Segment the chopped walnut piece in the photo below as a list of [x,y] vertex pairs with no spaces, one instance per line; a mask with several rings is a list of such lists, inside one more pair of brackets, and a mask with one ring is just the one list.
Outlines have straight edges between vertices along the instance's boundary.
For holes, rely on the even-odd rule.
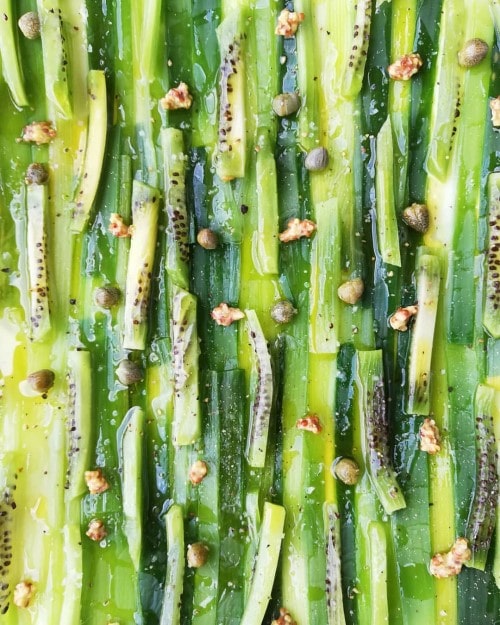
[[421,450],[430,454],[435,454],[439,452],[441,448],[439,443],[440,439],[439,432],[434,420],[426,417],[419,431],[420,437],[420,448]]
[[285,608],[281,606],[279,618],[273,620],[271,625],[297,625],[293,619],[289,611]]
[[49,121],[42,121],[40,122],[33,122],[27,125],[23,129],[22,140],[26,142],[33,142],[38,145],[50,143],[55,138],[57,134],[56,130]]
[[305,18],[305,14],[301,12],[296,12],[283,9],[278,17],[277,25],[274,34],[283,36],[286,38],[290,38],[295,35],[299,25]]
[[109,485],[102,473],[101,469],[96,469],[98,470],[85,471],[85,480],[90,494],[96,495],[105,492],[109,487]]
[[181,81],[178,86],[170,89],[160,101],[162,108],[167,110],[188,109],[191,107],[193,99],[189,92],[187,84]]
[[410,305],[412,306],[402,307],[398,308],[394,314],[390,317],[389,322],[391,327],[395,330],[399,331],[404,332],[408,330],[408,324],[411,318],[418,313],[418,305]]
[[439,553],[433,556],[430,563],[430,570],[431,574],[438,578],[444,578],[460,574],[463,564],[471,559],[471,551],[468,546],[468,541],[461,537],[456,539],[455,543],[449,551],[445,553]]
[[33,583],[28,581],[21,581],[15,586],[13,596],[13,602],[17,607],[22,608],[26,608],[28,607],[35,592],[35,587]]
[[88,524],[88,529],[85,534],[92,540],[98,542],[102,540],[107,536],[107,532],[105,527],[103,521],[99,519],[94,519]]
[[309,237],[316,231],[317,225],[312,221],[307,219],[301,220],[297,218],[293,218],[288,221],[286,230],[282,232],[279,236],[280,241],[287,242],[297,240],[303,237]]
[[498,96],[490,101],[489,104],[491,111],[491,120],[494,127],[500,127],[500,96]]
[[229,306],[225,303],[221,303],[211,311],[211,317],[215,320],[218,325],[221,325],[226,327],[230,325],[235,321],[239,320],[245,317],[244,313],[238,308],[234,308]]
[[128,226],[124,223],[123,219],[120,214],[115,213],[111,213],[109,221],[109,225],[108,229],[113,235],[119,238],[124,238],[132,236],[133,232],[132,226]]
[[208,467],[206,463],[201,460],[196,460],[191,466],[189,470],[189,479],[193,485],[200,484],[208,472]]
[[296,425],[297,429],[306,430],[316,434],[320,433],[322,431],[322,427],[318,416],[314,414],[305,417],[297,420]]
[[418,53],[412,53],[410,54],[405,54],[388,67],[388,72],[391,79],[407,81],[415,74],[416,74],[423,64],[422,59]]

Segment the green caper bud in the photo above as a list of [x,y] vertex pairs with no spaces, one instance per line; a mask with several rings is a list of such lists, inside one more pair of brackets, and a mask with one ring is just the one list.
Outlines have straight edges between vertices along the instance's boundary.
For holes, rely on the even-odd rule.
[[289,323],[298,312],[288,300],[280,300],[273,306],[270,313],[272,318],[276,323],[283,324]]
[[458,61],[460,66],[467,68],[478,65],[487,55],[489,50],[489,47],[487,43],[481,39],[477,38],[473,38],[465,43],[465,44],[458,54]]
[[55,379],[55,375],[53,371],[49,369],[42,369],[35,372],[30,373],[27,377],[28,384],[32,390],[38,393],[46,393],[49,389],[53,387]]
[[31,11],[24,14],[20,17],[18,21],[18,25],[21,31],[26,38],[31,39],[37,39],[40,35],[40,22],[39,17],[37,12]]
[[414,230],[421,233],[425,233],[429,227],[429,212],[427,206],[422,204],[413,203],[412,205],[404,209],[402,216],[403,221]]
[[219,243],[217,234],[209,228],[204,228],[198,232],[197,237],[197,241],[199,245],[203,248],[208,250],[212,250],[217,248]]
[[355,279],[347,281],[339,286],[337,292],[340,299],[345,303],[353,305],[357,303],[361,297],[364,291],[364,281],[360,278],[355,278]]
[[354,485],[359,481],[360,470],[358,464],[351,458],[340,457],[333,462],[331,471],[334,476],[345,484],[348,485]]
[[106,309],[110,309],[118,303],[120,299],[120,290],[116,287],[108,285],[101,287],[97,288],[94,294],[94,299],[96,304],[101,307]]
[[125,359],[120,362],[116,371],[117,376],[119,380],[123,385],[128,386],[141,381],[144,376],[142,368],[134,362],[127,359]]
[[323,147],[318,147],[311,150],[306,156],[304,164],[306,168],[310,171],[320,171],[326,168],[328,164],[329,160],[329,155],[327,150]]
[[300,109],[301,102],[300,98],[298,94],[294,92],[284,93],[278,95],[274,97],[272,105],[274,112],[280,117],[284,117],[292,114],[298,111],[299,107]]
[[187,561],[188,567],[193,568],[199,568],[205,564],[208,558],[208,548],[203,542],[197,542],[192,544],[188,545],[187,554]]
[[26,184],[31,184],[44,185],[48,181],[49,175],[47,170],[43,164],[39,163],[32,163],[27,167],[25,179]]

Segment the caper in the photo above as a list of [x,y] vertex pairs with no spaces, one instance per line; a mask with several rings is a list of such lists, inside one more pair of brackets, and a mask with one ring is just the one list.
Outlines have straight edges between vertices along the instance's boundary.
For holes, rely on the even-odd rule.
[[298,94],[294,92],[280,94],[274,97],[272,105],[274,112],[280,117],[284,117],[292,114],[296,112],[300,108],[301,102],[300,98]]
[[345,484],[348,485],[354,485],[359,481],[360,470],[358,464],[353,459],[345,457],[340,457],[333,462],[331,470],[333,475]]
[[105,286],[97,288],[94,294],[94,299],[96,304],[101,307],[106,309],[110,309],[118,303],[120,299],[120,290],[116,287],[105,285]]
[[298,312],[291,303],[287,300],[280,300],[273,306],[270,313],[272,318],[276,323],[283,324],[289,323]]
[[318,147],[311,150],[306,156],[304,164],[306,168],[310,171],[319,171],[324,169],[327,167],[329,160],[329,155],[327,149],[323,147]]
[[217,234],[212,230],[208,228],[204,228],[199,231],[197,235],[197,241],[199,245],[203,248],[208,250],[212,250],[217,248],[219,243]]
[[203,542],[197,542],[192,544],[188,545],[187,554],[187,561],[188,567],[193,568],[199,568],[205,564],[208,558],[208,548]]
[[32,390],[38,393],[46,393],[54,384],[55,379],[55,375],[53,371],[49,369],[42,369],[35,372],[31,373],[27,376],[27,381]]
[[403,221],[414,230],[421,233],[425,233],[429,227],[429,212],[427,206],[423,204],[413,203],[412,205],[404,209],[402,216]]
[[141,381],[144,377],[142,368],[134,362],[127,359],[125,359],[120,362],[116,371],[117,376],[120,382],[125,385],[128,386]]
[[20,17],[18,21],[18,25],[21,31],[26,38],[31,39],[37,39],[40,35],[40,22],[39,17],[37,12],[31,11],[24,14]]
[[465,43],[465,44],[458,54],[458,63],[463,67],[469,68],[477,65],[485,58],[489,51],[489,47],[487,43],[481,39],[477,38],[473,38]]
[[48,181],[49,175],[47,170],[43,164],[39,163],[31,163],[28,167],[26,171],[25,180],[26,184],[31,184],[44,185]]
[[355,279],[347,281],[339,286],[337,292],[340,299],[345,303],[353,305],[357,303],[361,297],[364,291],[364,281],[360,278],[355,278]]

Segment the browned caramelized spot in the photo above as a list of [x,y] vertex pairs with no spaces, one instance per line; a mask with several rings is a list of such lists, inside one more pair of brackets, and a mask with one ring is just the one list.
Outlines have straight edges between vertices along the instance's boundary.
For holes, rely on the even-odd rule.
[[101,469],[96,469],[98,470],[85,471],[85,480],[90,494],[96,495],[104,492],[109,489],[109,485],[102,473]]
[[286,38],[290,38],[294,36],[297,31],[299,25],[305,18],[305,13],[290,11],[287,9],[283,9],[278,17],[278,21],[274,34],[283,36]]
[[26,142],[33,142],[39,145],[49,143],[56,137],[57,133],[51,122],[47,121],[36,122],[36,121],[29,124],[23,128],[22,140]]
[[317,228],[316,224],[312,221],[307,219],[301,220],[297,218],[293,218],[288,221],[286,230],[282,232],[279,236],[280,241],[284,242],[288,242],[300,239],[300,238],[305,237],[309,238],[316,230]]
[[402,307],[398,308],[394,314],[390,317],[389,322],[391,327],[395,330],[403,332],[408,330],[408,324],[411,318],[418,313],[418,305],[410,305],[412,306]]
[[120,215],[116,213],[112,213],[110,216],[108,229],[115,237],[122,238],[131,237],[133,233],[133,229],[132,226],[128,226],[124,223],[123,219]]
[[430,563],[430,570],[431,574],[438,578],[446,578],[459,574],[464,563],[471,559],[471,551],[468,546],[468,541],[461,537],[456,539],[455,543],[449,551],[445,553],[439,553],[433,556]]
[[391,79],[406,81],[408,80],[417,73],[423,64],[423,61],[418,53],[412,53],[410,54],[405,54],[388,67],[388,72]]
[[312,414],[297,420],[296,425],[297,429],[304,430],[317,434],[322,431],[322,427],[318,415]]
[[208,468],[206,463],[201,460],[196,460],[191,466],[189,470],[189,479],[193,485],[200,484],[208,472]]
[[107,532],[105,527],[103,521],[99,519],[93,519],[89,524],[87,529],[86,534],[90,539],[96,542],[100,542],[102,540],[107,536]]
[[491,112],[491,119],[493,127],[500,127],[500,96],[498,96],[490,101],[489,104]]
[[235,321],[239,320],[245,317],[244,313],[238,308],[234,308],[229,306],[225,303],[221,303],[216,307],[212,310],[211,315],[212,319],[214,319],[218,325],[224,326],[226,327],[230,325]]
[[430,454],[435,454],[439,452],[441,448],[439,443],[440,439],[439,431],[434,420],[426,417],[419,431],[420,439],[420,448],[421,450]]
[[279,617],[272,621],[271,625],[297,625],[287,608],[281,606],[280,610]]
[[21,581],[15,586],[13,596],[13,602],[17,607],[22,608],[27,608],[30,604],[32,598],[35,592],[35,586],[32,582],[28,581]]
[[162,108],[166,110],[188,109],[191,107],[193,99],[189,92],[187,84],[181,81],[178,86],[170,89],[160,101]]

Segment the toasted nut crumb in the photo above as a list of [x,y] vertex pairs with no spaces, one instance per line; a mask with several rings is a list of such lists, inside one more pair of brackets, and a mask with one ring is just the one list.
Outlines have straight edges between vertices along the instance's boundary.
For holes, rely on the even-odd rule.
[[28,167],[26,172],[25,179],[26,184],[33,184],[44,185],[48,180],[49,174],[43,163],[31,163]]
[[439,431],[433,419],[425,418],[423,423],[419,430],[420,438],[420,449],[430,454],[435,454],[439,452],[441,448],[439,444],[440,438]]
[[27,382],[32,391],[43,394],[53,387],[55,380],[55,375],[53,371],[49,369],[42,369],[35,372],[30,373],[27,377]]
[[215,320],[217,324],[226,327],[230,325],[235,321],[239,320],[245,317],[244,313],[238,308],[234,308],[227,305],[227,303],[222,303],[213,309],[211,313],[211,317]]
[[429,227],[429,211],[426,205],[417,203],[413,203],[412,205],[404,209],[402,216],[403,221],[414,230],[421,233],[425,233]]
[[474,38],[467,41],[458,54],[458,61],[460,66],[467,68],[473,67],[479,64],[487,55],[489,51],[489,46],[485,41],[479,38]]
[[301,220],[297,218],[293,218],[288,221],[286,230],[282,232],[279,236],[280,241],[287,242],[297,240],[303,237],[309,237],[316,231],[317,227],[313,221],[307,219]]
[[490,101],[489,104],[491,112],[491,119],[493,127],[500,127],[500,96],[498,96]]
[[94,519],[88,524],[88,529],[85,534],[92,540],[98,542],[102,540],[107,536],[107,532],[105,527],[103,521],[99,519]]
[[207,560],[208,556],[208,549],[206,545],[202,542],[199,542],[188,545],[187,554],[187,561],[188,567],[193,568],[199,568],[205,564]]
[[358,482],[360,475],[360,469],[357,463],[353,459],[345,457],[340,457],[333,462],[331,470],[332,474],[346,485],[354,485]]
[[272,621],[271,625],[297,625],[287,608],[281,607],[280,612],[279,618]]
[[18,23],[19,28],[24,36],[28,39],[37,39],[40,35],[40,21],[38,13],[33,11],[28,11],[30,12],[25,13],[19,18]]
[[395,330],[399,331],[404,332],[408,330],[408,324],[411,318],[418,313],[418,305],[412,305],[405,307],[399,307],[391,316],[389,320],[390,326]]
[[189,479],[193,485],[201,483],[208,472],[208,467],[206,463],[201,460],[196,460],[191,466],[189,470]]
[[102,473],[101,469],[96,469],[98,470],[85,471],[85,480],[90,494],[96,495],[104,492],[109,489],[109,485]]
[[298,312],[291,303],[291,302],[285,299],[277,302],[272,308],[270,312],[271,317],[276,323],[283,324],[289,323]]
[[123,219],[120,214],[115,213],[111,213],[109,221],[109,225],[108,230],[115,236],[119,238],[124,238],[132,236],[132,226],[128,226],[124,223]]
[[21,581],[15,586],[13,596],[13,602],[17,607],[22,608],[26,608],[28,607],[35,592],[35,586],[32,582],[26,581]]
[[97,305],[105,309],[110,309],[118,303],[120,299],[120,291],[118,288],[111,285],[107,285],[97,288],[94,294],[94,300]]
[[445,553],[439,553],[433,556],[430,563],[430,570],[431,574],[438,578],[445,578],[459,574],[464,563],[471,559],[471,551],[468,546],[468,541],[461,537],[456,539],[455,543],[449,551]]
[[413,75],[417,73],[420,68],[423,64],[423,61],[418,53],[412,53],[410,54],[405,54],[388,67],[388,72],[391,79],[396,80],[408,81]]
[[318,416],[314,414],[311,414],[302,419],[298,419],[296,423],[296,429],[306,430],[316,434],[320,433],[322,431],[322,427]]
[[217,234],[212,230],[208,228],[203,228],[198,232],[197,237],[197,241],[200,246],[205,249],[210,250],[217,249],[219,242]]
[[353,305],[357,303],[363,295],[364,289],[364,281],[360,278],[355,278],[355,279],[347,281],[339,286],[337,292],[339,299],[348,304]]
[[33,142],[38,145],[50,143],[56,136],[57,132],[49,121],[42,121],[40,122],[32,122],[23,128],[22,140],[26,142]]
[[119,364],[116,370],[117,377],[121,384],[128,386],[139,382],[144,379],[144,372],[141,366],[135,362],[125,358]]
[[193,99],[189,92],[187,84],[181,81],[178,86],[172,88],[166,93],[165,97],[160,100],[160,103],[163,109],[167,110],[188,109],[191,107]]
[[283,9],[278,17],[277,25],[274,34],[283,36],[286,38],[290,38],[295,35],[299,25],[305,18],[305,14],[301,12],[296,12]]

